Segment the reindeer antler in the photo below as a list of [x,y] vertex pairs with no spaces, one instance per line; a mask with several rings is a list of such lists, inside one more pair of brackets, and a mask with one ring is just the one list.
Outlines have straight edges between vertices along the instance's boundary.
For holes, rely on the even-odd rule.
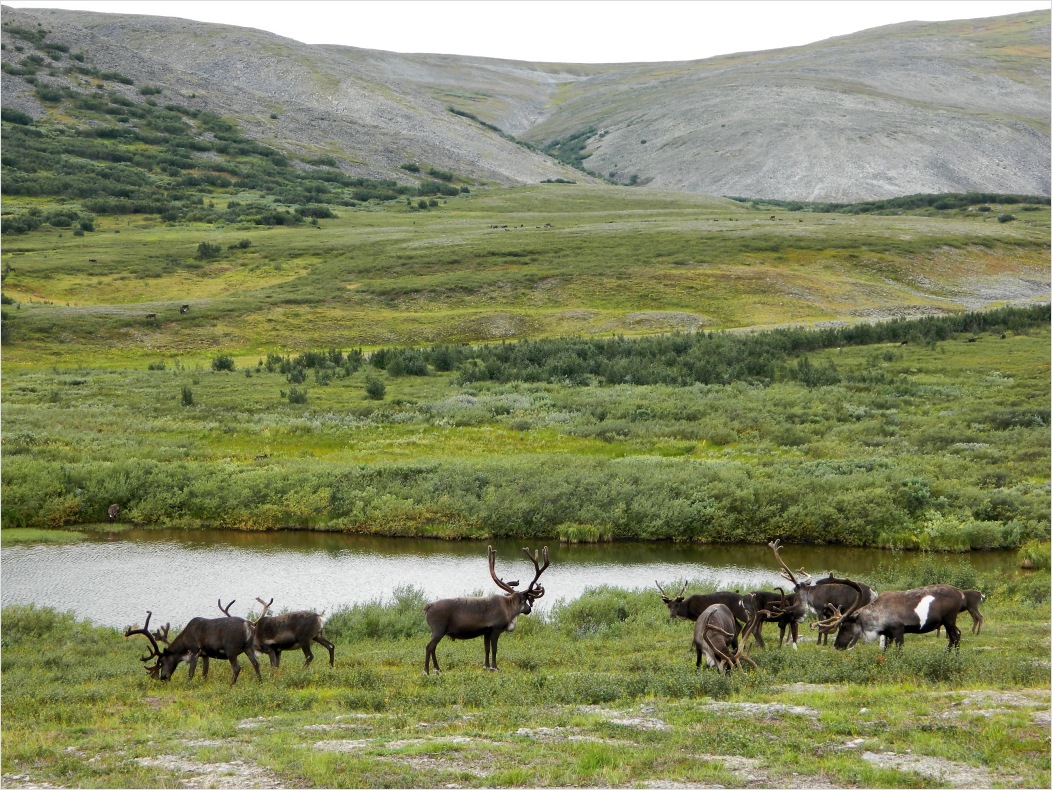
[[802,583],[806,584],[812,577],[801,568],[796,572],[803,577],[803,582],[798,581],[792,572],[784,562],[780,556],[780,551],[783,547],[780,540],[776,539],[768,544],[773,551],[781,567],[780,573],[782,577],[792,582],[794,586],[798,586]]
[[236,599],[232,599],[224,608],[221,602],[221,598],[217,600],[217,604],[220,610],[228,617],[232,616],[229,611],[230,607],[236,602]]
[[263,605],[263,609],[256,621],[257,623],[265,617],[270,607],[274,600],[273,596],[269,602],[264,602],[260,597],[256,597],[256,601]]
[[496,552],[492,546],[488,546],[488,560],[490,575],[494,582],[503,590],[509,593],[513,593],[518,592],[514,589],[519,585],[519,581],[505,582],[496,575],[495,564]]
[[527,548],[522,549],[534,565],[536,571],[534,578],[528,586],[526,592],[530,599],[534,600],[544,595],[544,587],[536,583],[545,569],[550,565],[548,546],[542,547],[543,566],[539,566],[538,561],[538,555],[535,550],[532,556]]
[[[130,626],[128,626],[123,637],[127,638],[133,635],[144,635],[149,641],[152,649],[152,653],[139,659],[144,663],[156,657],[158,662],[152,667],[144,667],[150,676],[155,677],[160,668],[161,650],[158,646],[154,636],[149,630],[149,623],[153,613],[147,609],[147,617],[144,626],[140,629],[134,629]],[[167,634],[167,625],[164,631],[166,637]]]
[[684,581],[682,588],[675,596],[669,596],[667,593],[655,579],[655,583],[662,595],[663,601],[667,603],[676,598],[680,598],[683,594],[687,585],[687,581]]

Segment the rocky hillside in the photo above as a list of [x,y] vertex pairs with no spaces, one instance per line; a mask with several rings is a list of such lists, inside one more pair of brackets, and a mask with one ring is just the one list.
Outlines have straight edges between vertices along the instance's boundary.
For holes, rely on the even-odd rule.
[[10,29],[47,29],[48,39],[84,56],[98,70],[128,76],[130,94],[149,86],[161,89],[163,100],[237,119],[244,134],[300,156],[333,157],[350,176],[405,180],[408,161],[448,171],[477,184],[513,185],[562,178],[583,182],[593,177],[544,153],[555,152],[605,179],[693,193],[817,201],[858,201],[908,194],[973,191],[1048,195],[1050,190],[1049,12],[1037,12],[961,22],[900,24],[800,47],[678,63],[594,65],[548,64],[438,55],[408,55],[336,46],[309,46],[262,31],[175,19],[4,7],[3,106],[40,118],[50,111],[38,98],[39,86],[70,80],[58,69],[25,79],[16,66],[29,53]]

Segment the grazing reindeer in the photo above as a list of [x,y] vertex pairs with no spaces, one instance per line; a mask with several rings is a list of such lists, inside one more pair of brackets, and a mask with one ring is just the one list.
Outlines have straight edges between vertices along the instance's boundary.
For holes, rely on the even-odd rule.
[[121,511],[119,504],[114,503],[109,506],[107,513],[110,522],[114,522],[116,521]]
[[264,606],[264,614],[255,621],[253,646],[256,651],[269,655],[271,667],[279,667],[281,651],[298,647],[303,651],[306,659],[304,667],[309,666],[314,657],[310,647],[312,640],[326,648],[330,656],[330,666],[334,666],[334,645],[324,637],[322,619],[319,614],[309,611],[296,611],[274,616],[264,616],[274,599],[267,603],[257,597],[257,601]]
[[[151,613],[149,611],[146,624],[142,629],[127,628],[125,637],[140,634],[146,636],[151,645],[152,653],[140,659],[145,662],[157,658],[156,665],[145,667],[151,677],[165,681],[170,679],[180,662],[188,662],[188,682],[192,680],[198,659],[203,661],[202,678],[207,679],[209,657],[230,660],[233,672],[231,686],[236,682],[241,670],[237,657],[244,653],[254,668],[258,679],[262,679],[253,645],[253,625],[242,618],[230,616],[212,619],[196,617],[190,620],[174,641],[168,642],[168,625],[152,633],[148,630]],[[233,600],[224,608],[220,605],[221,611],[228,612]],[[165,645],[163,650],[157,645],[158,641],[163,641]]]
[[[696,622],[702,613],[710,606],[718,603],[727,606],[731,611],[737,623],[743,624],[747,622],[751,615],[742,606],[742,596],[739,592],[722,591],[706,594],[696,594],[685,599],[683,595],[687,585],[686,581],[678,593],[674,596],[670,596],[655,579],[663,601],[669,609],[670,619],[678,617]],[[757,643],[760,647],[765,647],[762,636],[758,636]],[[736,632],[741,630],[741,625],[736,625]]]
[[856,600],[848,610],[841,615],[838,609],[833,616],[822,622],[822,626],[830,630],[839,629],[834,645],[837,650],[852,648],[860,638],[869,643],[884,637],[884,651],[891,640],[901,647],[904,643],[904,633],[927,633],[941,626],[947,628],[948,650],[959,649],[961,631],[956,626],[956,616],[966,607],[962,590],[948,585],[936,584],[910,590],[885,592],[871,603],[863,605],[864,592],[858,584],[849,580],[841,580],[857,590]]
[[499,637],[504,631],[514,631],[518,615],[531,613],[533,603],[545,594],[544,587],[536,583],[549,564],[548,547],[542,549],[543,566],[539,565],[536,551],[532,556],[527,548],[523,550],[534,565],[535,575],[525,591],[516,591],[519,581],[505,582],[495,574],[495,550],[488,546],[488,561],[491,578],[507,594],[477,598],[465,597],[439,600],[424,607],[425,619],[433,635],[425,649],[425,673],[429,674],[432,661],[437,674],[440,670],[435,650],[439,641],[446,635],[455,640],[485,637],[485,668],[497,672],[497,646]]
[[[801,568],[797,572],[801,578],[797,579],[780,556],[781,544],[778,539],[768,544],[772,549],[777,560],[781,566],[780,575],[794,585],[794,591],[803,605],[802,609],[797,609],[797,623],[802,622],[808,612],[822,618],[831,615],[835,606],[840,611],[847,609],[854,602],[856,589],[862,589],[863,604],[870,603],[878,597],[876,591],[866,585],[859,584],[856,588],[849,587],[846,580],[837,580],[830,576],[811,585],[811,576]],[[826,635],[831,632],[819,626],[819,643],[826,641]]]
[[703,657],[708,665],[714,667],[719,671],[729,672],[733,668],[741,668],[742,659],[756,667],[745,648],[749,636],[753,633],[758,621],[759,613],[754,596],[750,594],[741,597],[740,604],[750,612],[749,620],[740,636],[737,633],[737,622],[729,606],[719,603],[713,604],[705,609],[696,621],[692,645],[697,653],[696,667],[700,667]]

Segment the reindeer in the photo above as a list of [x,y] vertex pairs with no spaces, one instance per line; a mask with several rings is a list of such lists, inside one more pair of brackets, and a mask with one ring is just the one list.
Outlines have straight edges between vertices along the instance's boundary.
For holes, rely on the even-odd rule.
[[110,522],[114,522],[116,521],[121,511],[119,504],[114,503],[109,506],[107,513]]
[[[984,622],[984,618],[978,608],[980,603],[985,600],[986,596],[977,590],[962,590],[965,600],[963,605],[961,611],[968,611],[972,619],[972,624],[971,633],[974,635],[979,635]],[[937,627],[936,630],[937,637],[941,631],[941,627]]]
[[[801,568],[797,572],[802,577],[799,581],[780,556],[781,543],[778,539],[768,544],[772,549],[777,560],[781,566],[780,575],[794,585],[794,591],[803,606],[796,609],[796,624],[802,622],[808,612],[812,613],[821,618],[827,617],[833,613],[833,607],[841,611],[851,606],[855,598],[855,590],[846,584],[846,580],[837,580],[830,576],[811,585],[811,576]],[[866,585],[858,585],[862,590],[864,605],[878,598],[876,591]],[[819,626],[819,645],[827,640],[827,634],[832,632]]]
[[[696,594],[684,599],[683,594],[687,585],[686,581],[678,593],[674,596],[670,596],[655,579],[663,601],[669,609],[670,618],[674,619],[678,617],[696,622],[701,614],[710,606],[717,603],[727,606],[733,613],[736,623],[744,624],[749,620],[750,614],[741,606],[742,596],[739,592],[722,591],[706,594]],[[757,644],[761,647],[765,646],[761,636],[757,638]],[[741,630],[741,625],[736,625],[736,633]]]
[[522,549],[534,565],[536,575],[525,590],[517,592],[518,581],[504,582],[495,572],[495,550],[488,546],[488,561],[491,578],[506,594],[477,598],[467,597],[438,600],[424,607],[425,619],[433,635],[425,649],[425,673],[429,674],[431,661],[437,673],[441,671],[434,651],[438,643],[445,635],[455,640],[465,640],[483,636],[485,644],[485,669],[497,672],[497,648],[499,636],[504,632],[514,630],[518,616],[531,613],[533,603],[545,594],[544,588],[537,583],[541,575],[550,564],[547,546],[542,549],[543,566],[539,565],[537,553],[531,555],[528,549]]
[[860,638],[869,643],[884,638],[884,651],[892,639],[900,648],[904,643],[904,633],[927,633],[943,626],[947,628],[948,650],[959,649],[961,631],[956,626],[956,616],[966,607],[964,593],[958,588],[942,584],[936,584],[905,591],[891,591],[883,593],[873,602],[863,605],[864,592],[858,584],[849,580],[839,580],[857,591],[856,599],[850,608],[842,614],[837,610],[833,616],[822,622],[822,626],[831,631],[838,629],[834,647],[839,650],[850,649]]
[[[244,653],[252,665],[260,682],[262,678],[253,646],[254,628],[246,619],[232,616],[212,619],[197,617],[190,620],[177,637],[173,641],[168,640],[169,623],[152,633],[148,630],[152,612],[148,611],[146,623],[142,629],[127,628],[124,636],[145,635],[149,641],[153,652],[139,659],[144,662],[157,658],[156,665],[144,667],[151,677],[165,681],[169,680],[180,663],[188,662],[188,682],[192,680],[199,657],[203,660],[202,679],[207,679],[209,658],[229,659],[233,671],[231,686],[236,682],[241,670],[237,657]],[[224,608],[220,605],[221,610],[228,613],[234,599]],[[164,642],[165,646],[163,650],[158,646],[158,641]]]
[[777,593],[766,591],[755,591],[751,593],[755,599],[759,616],[754,636],[758,645],[763,646],[761,633],[764,622],[776,622],[779,628],[779,649],[783,646],[786,632],[789,628],[791,643],[794,649],[798,649],[798,625],[807,613],[804,604],[795,592],[787,596],[783,588],[776,586]]
[[697,653],[696,668],[701,666],[703,656],[707,665],[712,666],[719,671],[729,672],[733,668],[741,668],[741,661],[746,660],[756,668],[755,662],[747,655],[746,644],[748,637],[753,634],[759,618],[759,611],[755,598],[749,594],[739,598],[739,604],[750,612],[749,619],[743,631],[738,636],[736,619],[729,606],[721,603],[715,603],[705,609],[698,618],[695,625],[692,645]]
[[264,614],[255,621],[253,646],[256,651],[269,655],[271,667],[279,667],[281,651],[299,647],[305,655],[305,668],[310,665],[314,657],[310,647],[312,640],[326,648],[330,656],[330,666],[334,666],[334,645],[324,637],[322,619],[319,614],[309,611],[296,611],[274,616],[264,616],[273,601],[265,602],[257,596],[257,601],[264,606]]

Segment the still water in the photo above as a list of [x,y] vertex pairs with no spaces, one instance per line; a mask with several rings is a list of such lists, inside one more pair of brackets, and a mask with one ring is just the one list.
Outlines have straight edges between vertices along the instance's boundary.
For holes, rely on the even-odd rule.
[[[179,627],[194,616],[221,616],[215,601],[237,599],[230,613],[242,616],[260,608],[254,598],[274,599],[274,610],[310,609],[327,612],[358,603],[391,600],[398,587],[411,586],[422,590],[427,599],[498,592],[487,571],[486,542],[378,538],[309,532],[239,533],[224,531],[149,531],[125,532],[68,545],[14,545],[0,550],[0,590],[3,606],[32,603],[74,613],[97,624],[119,628],[142,621],[148,609],[156,619]],[[726,589],[752,589],[783,584],[771,550],[757,545],[690,546],[635,543],[572,545],[549,544],[551,563],[541,580],[547,592],[536,608],[547,612],[555,602],[572,600],[587,589],[604,585],[657,592],[654,580],[677,591],[684,581],[711,583]],[[829,572],[864,577],[879,568],[932,561],[930,555],[873,550],[788,545],[781,555],[793,569],[803,566],[816,578]],[[495,541],[498,577],[528,584],[534,569],[522,552],[524,541]],[[1014,569],[1015,552],[985,552],[961,557],[982,572]]]

